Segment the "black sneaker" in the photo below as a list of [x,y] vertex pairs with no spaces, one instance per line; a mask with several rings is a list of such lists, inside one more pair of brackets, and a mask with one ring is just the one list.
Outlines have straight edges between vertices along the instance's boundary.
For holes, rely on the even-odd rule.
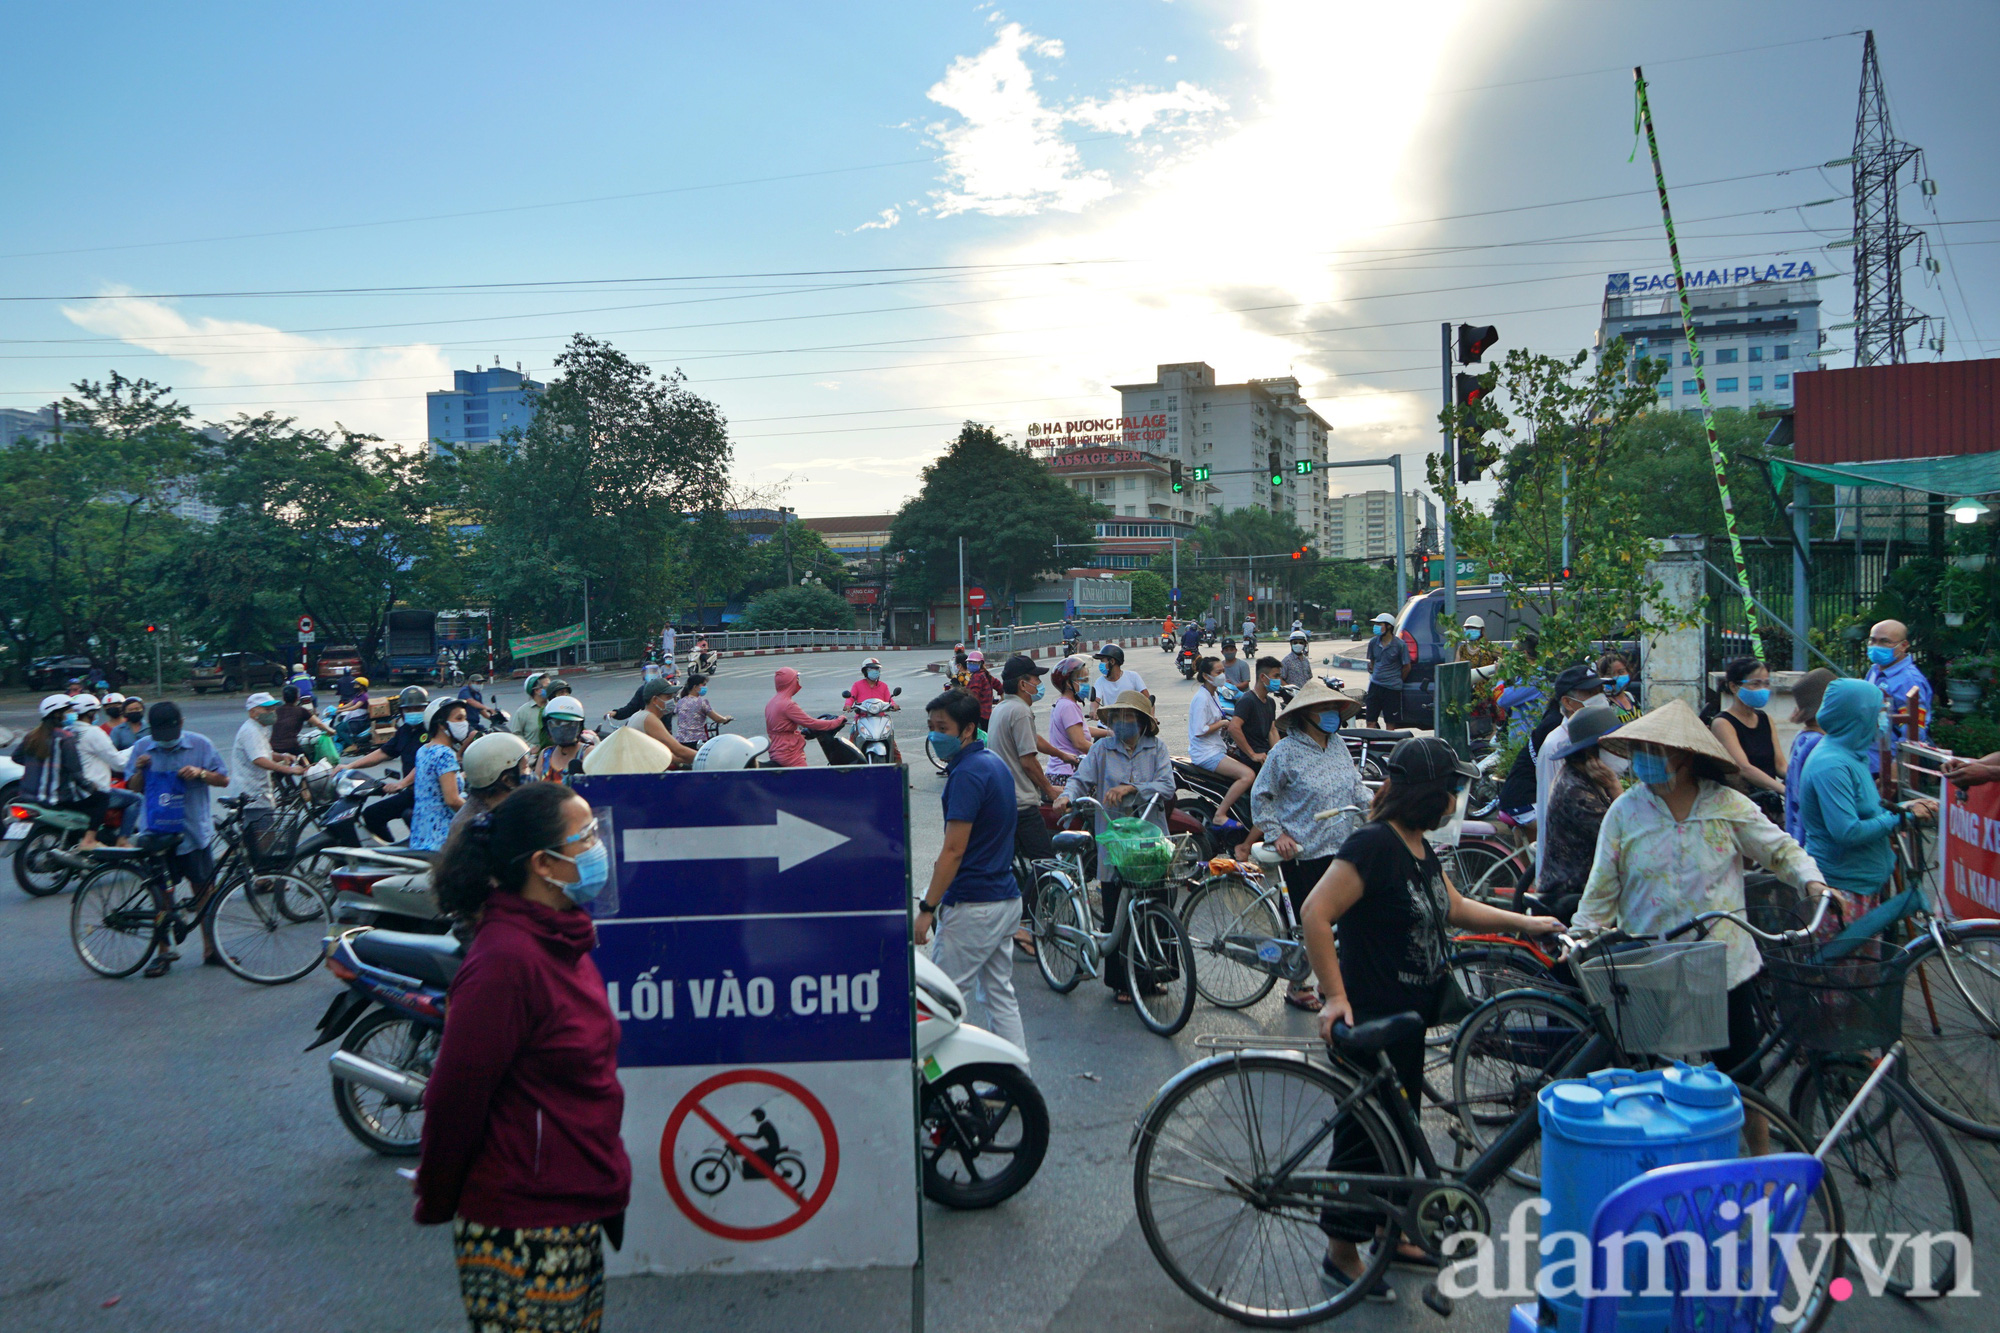
[[[1335,1266],[1330,1258],[1322,1257],[1321,1274],[1323,1284],[1336,1294],[1347,1291],[1353,1284],[1353,1280]],[[1378,1278],[1373,1285],[1363,1296],[1366,1301],[1383,1304],[1395,1303],[1398,1299],[1396,1291],[1383,1279]]]

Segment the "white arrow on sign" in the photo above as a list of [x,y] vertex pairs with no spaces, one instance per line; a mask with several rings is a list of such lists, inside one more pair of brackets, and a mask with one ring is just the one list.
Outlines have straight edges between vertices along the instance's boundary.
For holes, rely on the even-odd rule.
[[776,859],[781,873],[850,841],[849,837],[781,810],[777,812],[775,825],[752,825],[624,830],[623,835],[624,858],[627,862],[694,860]]

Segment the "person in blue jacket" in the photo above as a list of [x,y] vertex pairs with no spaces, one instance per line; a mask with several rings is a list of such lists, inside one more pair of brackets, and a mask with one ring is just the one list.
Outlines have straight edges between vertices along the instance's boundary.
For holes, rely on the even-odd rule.
[[1883,805],[1867,762],[1875,747],[1883,701],[1882,689],[1868,681],[1848,678],[1829,683],[1819,704],[1815,718],[1825,737],[1810,751],[1798,801],[1807,852],[1820,867],[1827,884],[1839,894],[1843,918],[1850,923],[1877,904],[1894,865],[1890,837],[1903,818],[1927,819],[1937,811],[1935,801],[1916,799],[1900,807]]

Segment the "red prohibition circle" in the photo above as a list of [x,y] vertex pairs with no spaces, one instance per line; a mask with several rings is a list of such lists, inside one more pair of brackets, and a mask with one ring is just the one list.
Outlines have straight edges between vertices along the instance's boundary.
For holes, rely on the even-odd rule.
[[[829,1197],[837,1177],[839,1161],[838,1143],[832,1120],[820,1102],[804,1086],[778,1073],[756,1070],[734,1070],[714,1075],[693,1087],[674,1108],[663,1129],[659,1155],[663,1184],[679,1210],[696,1226],[722,1238],[743,1242],[769,1240],[796,1230],[817,1213]],[[763,1084],[792,1096],[811,1114],[821,1133],[826,1155],[818,1186],[802,1208],[786,1219],[764,1226],[747,1228],[728,1225],[709,1217],[693,1204],[679,1184],[674,1168],[673,1150],[681,1126],[697,1104],[716,1089],[741,1083]]]

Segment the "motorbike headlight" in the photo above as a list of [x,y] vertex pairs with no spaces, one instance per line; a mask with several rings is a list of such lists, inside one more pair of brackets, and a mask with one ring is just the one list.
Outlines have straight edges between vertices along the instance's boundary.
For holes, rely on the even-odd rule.
[[351,795],[365,785],[367,780],[359,774],[350,770],[341,775],[336,781],[334,788],[336,796],[344,798]]

